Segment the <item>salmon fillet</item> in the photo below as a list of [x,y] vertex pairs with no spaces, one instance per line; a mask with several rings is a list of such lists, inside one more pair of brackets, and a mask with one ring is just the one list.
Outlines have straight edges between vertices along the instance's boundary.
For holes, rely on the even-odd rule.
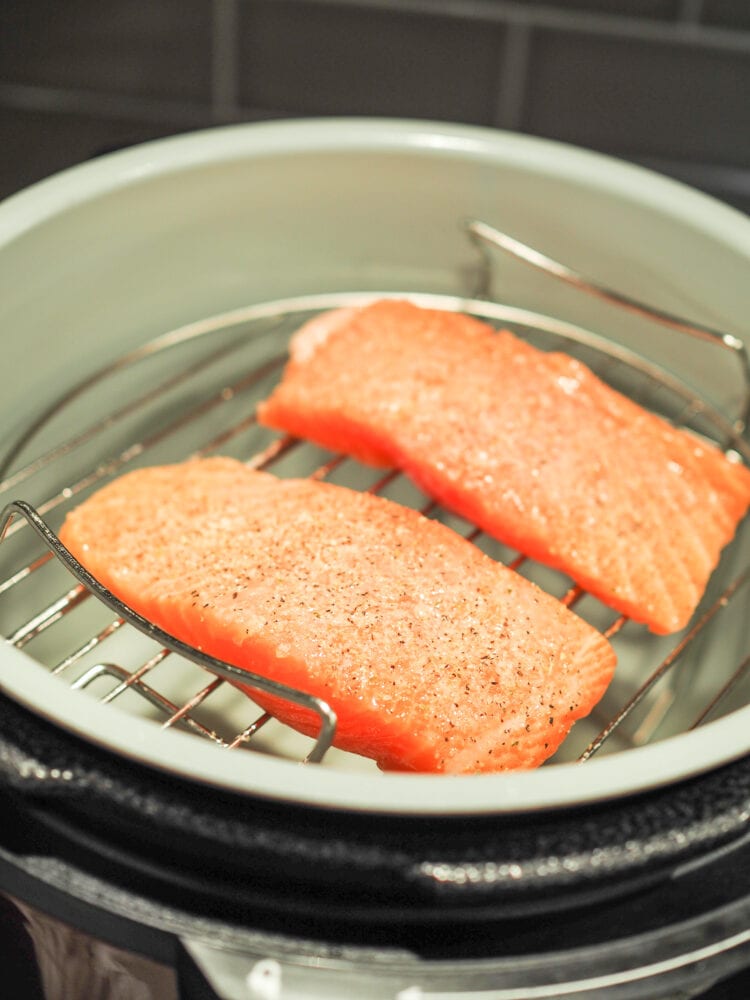
[[[484,554],[451,529],[386,499],[311,480],[282,480],[229,459],[213,458],[135,471],[110,483],[69,514],[59,537],[96,579],[132,608],[175,637],[211,655],[325,699],[339,717],[335,745],[376,760],[383,769],[461,773],[533,768],[554,752],[576,719],[588,713],[601,697],[613,673],[616,655],[604,637],[554,598]],[[252,697],[283,721],[310,735],[318,729],[312,712],[253,690]]]
[[569,575],[575,582],[613,608],[663,634],[679,630],[689,622],[724,546],[731,540],[750,503],[750,469],[649,412],[606,385],[583,364],[562,353],[541,352],[513,335],[463,315],[423,309],[402,301],[379,301],[365,308],[339,310],[319,317],[296,333],[282,382],[259,408],[259,421],[370,463],[401,468],[433,498],[514,548]]

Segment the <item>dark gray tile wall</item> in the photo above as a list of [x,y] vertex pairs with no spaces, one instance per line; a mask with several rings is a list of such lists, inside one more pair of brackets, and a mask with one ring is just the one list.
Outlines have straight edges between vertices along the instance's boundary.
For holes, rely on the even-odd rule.
[[743,0],[205,0],[1,0],[0,5],[0,198],[57,170],[113,147],[213,124],[262,118],[339,114],[407,116],[485,124],[557,138],[642,162],[699,186],[750,212],[750,2]]
[[704,0],[704,6],[703,19],[706,24],[719,25],[729,27],[739,27],[750,30],[750,4],[745,0]]
[[552,6],[562,10],[574,10],[601,13],[614,13],[632,17],[637,17],[673,19],[679,16],[681,12],[681,0],[556,0],[555,4],[550,4],[548,0],[527,0],[527,4],[548,7]]
[[522,121],[524,130],[629,157],[654,156],[741,166],[750,163],[750,52],[650,37],[645,38],[540,30],[533,37],[530,76]]
[[412,12],[321,5],[313,2],[285,3],[268,0],[261,3],[243,3],[239,11],[239,100],[244,105],[278,109],[283,112],[316,115],[346,114],[424,117],[485,124],[492,120],[503,31],[501,24],[440,16],[424,17]]
[[206,101],[210,100],[211,56],[210,40],[211,6],[203,0],[162,0],[152,3],[141,0],[65,0],[61,4],[43,0],[4,0],[0,5],[0,73],[3,79],[20,83],[98,91],[126,95],[169,97]]

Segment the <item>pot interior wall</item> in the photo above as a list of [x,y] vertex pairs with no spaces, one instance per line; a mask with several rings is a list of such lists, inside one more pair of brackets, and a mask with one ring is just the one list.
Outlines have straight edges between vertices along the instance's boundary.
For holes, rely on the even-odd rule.
[[[565,147],[478,130],[382,123],[332,122],[241,127],[171,140],[106,157],[40,185],[6,202],[1,227],[0,313],[7,340],[5,372],[3,424],[9,432],[64,385],[131,346],[188,321],[253,301],[323,290],[381,289],[466,292],[477,258],[460,227],[465,217],[479,217],[605,281],[654,303],[733,331],[750,309],[746,267],[749,250],[746,229],[738,236],[731,226],[740,216],[691,192],[686,206],[679,186],[633,168]],[[497,259],[494,294],[500,299],[583,322],[653,354],[664,354],[688,376],[707,378],[701,351],[685,351],[673,332],[649,328],[507,259]],[[739,388],[731,360],[714,351],[708,389],[722,402],[732,403]]]

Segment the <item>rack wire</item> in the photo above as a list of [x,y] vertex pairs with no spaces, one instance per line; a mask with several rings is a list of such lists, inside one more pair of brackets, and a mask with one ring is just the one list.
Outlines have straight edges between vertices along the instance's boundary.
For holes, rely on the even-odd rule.
[[[506,548],[425,497],[397,471],[380,472],[258,425],[254,406],[271,391],[285,360],[287,339],[304,321],[322,311],[402,292],[322,294],[260,304],[192,323],[144,345],[83,380],[45,410],[12,447],[0,469],[0,500],[7,501],[0,528],[0,628],[10,644],[26,651],[72,687],[100,700],[155,719],[163,727],[184,729],[228,749],[246,747],[316,763],[334,757],[335,716],[323,701],[213,659],[173,639],[133,612],[97,583],[60,543],[55,532],[66,511],[112,477],[135,466],[223,452],[280,475],[308,475],[391,497],[450,524],[489,554],[541,584],[601,630],[616,645],[620,662],[617,678],[593,716],[579,723],[553,761],[586,760],[603,749],[618,750],[698,726],[749,700],[750,654],[744,622],[750,605],[749,531],[746,519],[715,574],[691,626],[675,639],[656,637],[611,611],[564,577]],[[748,444],[741,435],[747,416],[747,392],[738,418],[730,421],[665,370],[605,338],[563,321],[483,299],[407,294],[420,305],[463,311],[510,329],[544,349],[561,348],[578,357],[607,382],[668,419],[729,448],[748,461]],[[316,713],[321,724],[315,741],[286,731],[235,687],[238,682],[288,699]],[[471,236],[491,243],[494,234],[471,223]],[[722,345],[736,351],[746,372],[745,350],[723,336]],[[711,662],[711,678],[699,665]]]

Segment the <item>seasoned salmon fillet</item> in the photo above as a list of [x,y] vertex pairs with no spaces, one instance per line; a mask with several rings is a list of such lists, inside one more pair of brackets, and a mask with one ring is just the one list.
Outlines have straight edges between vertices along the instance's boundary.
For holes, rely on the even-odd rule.
[[520,552],[562,571],[603,602],[659,633],[676,632],[689,622],[724,546],[731,540],[750,503],[750,470],[686,431],[679,430],[606,385],[583,364],[562,353],[540,351],[507,331],[500,331],[465,315],[419,308],[407,302],[384,300],[360,309],[343,309],[318,317],[295,334],[282,382],[259,408],[259,421],[372,464],[401,468],[433,498]]
[[[462,773],[532,768],[554,753],[575,720],[587,714],[602,696],[612,676],[616,655],[604,637],[554,598],[484,554],[450,528],[387,499],[312,480],[283,480],[222,457],[134,471],[107,485],[69,514],[60,533],[64,544],[93,575],[124,602],[171,635],[215,657],[325,699],[339,717],[334,745],[374,759],[384,769]],[[252,689],[251,696],[281,720],[310,735],[317,727],[311,712]]]

